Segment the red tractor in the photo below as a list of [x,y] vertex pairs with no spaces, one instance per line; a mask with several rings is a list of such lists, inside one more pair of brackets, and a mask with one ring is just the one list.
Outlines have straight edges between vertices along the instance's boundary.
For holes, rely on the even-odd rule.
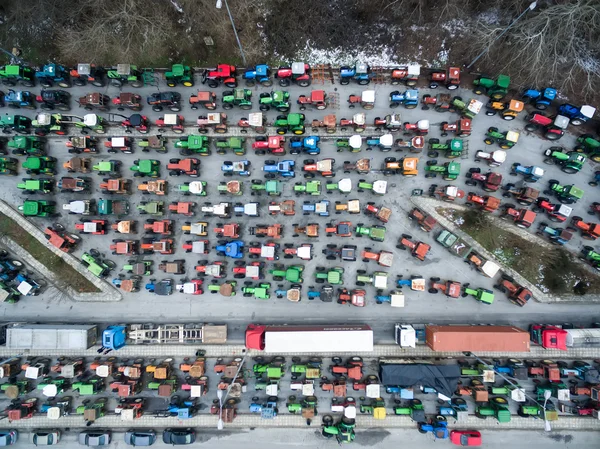
[[341,357],[332,357],[332,362],[335,364],[330,367],[332,374],[339,376],[343,376],[350,379],[358,381],[362,379],[363,375],[362,369],[363,365],[363,361],[361,357],[350,357],[345,365],[344,363],[343,365]]
[[462,288],[461,283],[454,281],[448,280],[442,281],[437,277],[430,277],[431,284],[429,289],[429,293],[436,294],[440,291],[448,297],[453,298],[459,298],[462,293]]
[[96,235],[103,235],[107,233],[108,227],[108,220],[90,220],[82,218],[79,223],[75,223],[75,229],[81,233]]
[[459,67],[450,67],[446,70],[435,70],[430,73],[429,80],[430,78],[429,86],[431,89],[435,89],[439,87],[439,85],[444,85],[449,90],[453,90],[457,89],[460,85],[460,73],[461,71]]
[[502,201],[492,196],[481,196],[473,192],[469,192],[467,197],[466,204],[467,206],[478,205],[479,209],[485,212],[491,213],[497,210]]
[[543,197],[539,197],[535,203],[533,210],[536,213],[544,211],[547,213],[550,220],[556,222],[565,222],[572,212],[572,208],[568,206],[561,204],[552,204],[548,198]]
[[256,137],[255,141],[252,145],[252,149],[254,149],[257,155],[265,155],[267,152],[274,155],[285,155],[286,151],[284,147],[285,137],[280,135],[273,136],[260,136]]
[[151,238],[144,238],[140,247],[143,254],[148,254],[159,253],[163,255],[169,255],[173,254],[175,249],[173,240],[164,238],[158,240]]
[[366,298],[367,294],[365,290],[361,289],[357,289],[349,290],[345,288],[340,288],[337,303],[344,305],[350,304],[357,307],[364,307],[366,304]]
[[446,137],[450,133],[455,133],[459,137],[467,137],[471,135],[472,129],[472,121],[469,119],[463,119],[458,120],[454,123],[442,122],[440,126],[441,132],[441,137]]
[[314,178],[314,172],[318,172],[322,176],[327,178],[335,176],[334,168],[335,160],[334,158],[328,158],[317,161],[310,159],[304,160],[304,164],[302,170],[305,172],[304,177],[307,178]]
[[177,202],[173,202],[169,204],[168,209],[171,212],[175,214],[187,216],[194,216],[194,209],[197,203],[193,202],[189,202],[179,201]]
[[144,225],[144,231],[147,233],[157,234],[169,236],[173,234],[173,224],[172,220],[164,219],[165,220],[147,219]]
[[364,213],[367,215],[372,215],[380,221],[384,223],[387,223],[391,217],[392,211],[391,209],[383,206],[379,207],[372,202],[368,202],[366,208],[365,206]]
[[494,172],[489,172],[486,174],[481,174],[481,169],[477,167],[469,168],[469,171],[466,176],[468,178],[465,183],[470,186],[476,186],[479,181],[483,190],[490,192],[494,192],[499,190],[502,185],[502,181],[503,179],[502,174]]
[[280,246],[278,243],[272,242],[268,242],[263,244],[259,242],[250,242],[248,248],[249,258],[253,259],[262,258],[271,261],[279,260],[279,256],[278,254]]
[[327,237],[331,237],[334,235],[340,237],[352,237],[352,226],[350,222],[341,222],[339,223],[331,222],[326,225],[325,230]]
[[174,176],[179,176],[183,174],[187,175],[191,177],[198,177],[200,173],[200,160],[196,158],[187,158],[185,159],[170,159],[167,168],[169,175]]
[[575,228],[580,230],[582,238],[588,240],[595,240],[600,237],[600,224],[596,223],[587,223],[583,221],[582,217],[575,216],[571,218],[571,223]]
[[133,114],[121,122],[121,126],[125,128],[125,133],[130,133],[134,130],[142,134],[148,134],[151,125],[148,117],[140,114]]
[[301,106],[298,108],[302,111],[306,110],[307,105],[312,105],[315,109],[319,110],[323,110],[327,108],[327,96],[324,90],[312,90],[310,96],[300,95],[296,103]]
[[289,86],[293,82],[302,87],[308,87],[311,83],[311,69],[309,64],[299,62],[291,63],[291,67],[280,67],[277,71],[274,76],[279,79],[280,86],[285,87]]
[[426,232],[430,232],[437,223],[437,220],[416,207],[415,207],[409,212],[408,218],[412,220],[416,220],[419,226],[422,230]]
[[286,200],[281,202],[271,201],[268,206],[268,210],[270,215],[276,215],[281,213],[286,216],[291,216],[295,215],[295,200]]
[[233,270],[233,277],[237,279],[250,278],[254,280],[259,280],[264,279],[264,271],[265,263],[260,261],[255,261],[248,264],[243,261],[236,261]]
[[136,240],[129,240],[115,239],[109,247],[113,255],[123,255],[130,256],[137,255],[139,250],[138,251],[139,242]]
[[495,288],[507,294],[508,298],[512,303],[521,307],[525,306],[529,300],[533,297],[532,292],[528,289],[515,283],[513,278],[502,274],[502,278],[500,284],[494,285],[494,289]]
[[74,248],[81,240],[79,236],[72,234],[67,233],[62,225],[56,225],[53,227],[47,227],[44,231],[45,236],[49,243],[53,246],[69,254]]
[[121,92],[118,96],[112,99],[112,103],[117,106],[118,111],[124,111],[125,109],[129,109],[135,111],[140,111],[143,106],[142,99],[141,95],[132,93]]
[[553,141],[558,140],[565,134],[565,130],[569,123],[569,119],[563,116],[559,115],[554,118],[547,117],[541,113],[535,113],[526,117],[527,124],[525,125],[525,129],[531,132],[539,130],[542,130],[545,138]]
[[291,243],[286,243],[284,251],[284,258],[289,259],[293,258],[294,256],[299,258],[303,260],[312,260],[313,254],[313,245],[308,243],[303,243],[297,246]]
[[433,96],[426,94],[422,98],[422,110],[429,110],[432,105],[437,112],[454,112],[455,110],[452,104],[452,96],[449,94],[440,94]]
[[225,262],[219,261],[209,264],[208,260],[200,260],[195,267],[195,271],[197,272],[197,276],[202,277],[207,276],[211,276],[215,278],[221,278],[226,276],[226,266]]
[[202,85],[208,83],[209,88],[215,88],[222,84],[229,88],[233,88],[237,87],[236,73],[236,69],[234,66],[225,64],[218,64],[217,68],[210,70],[211,69],[204,70],[201,76]]
[[231,238],[239,238],[240,234],[240,229],[239,224],[235,223],[228,223],[224,224],[219,222],[213,230],[217,238],[224,238],[222,237]]
[[412,236],[406,234],[402,234],[400,241],[396,248],[404,250],[410,250],[413,257],[417,258],[419,260],[424,261],[427,254],[431,248],[431,246],[421,241],[417,242],[412,241]]
[[158,132],[165,132],[170,130],[174,133],[180,134],[184,132],[185,120],[183,115],[173,114],[166,114],[158,118],[155,123],[158,128]]
[[392,267],[394,254],[388,251],[373,252],[371,247],[366,247],[361,253],[362,262],[367,263],[372,260],[376,262],[381,266],[388,267]]
[[200,91],[196,94],[192,94],[189,99],[190,106],[192,110],[196,110],[200,107],[209,110],[215,110],[217,106],[216,101],[217,97],[215,92],[205,91]]
[[209,254],[209,240],[197,240],[191,241],[186,241],[182,244],[182,248],[186,253],[205,254]]
[[283,235],[283,227],[281,224],[267,225],[259,224],[254,227],[250,227],[249,230],[250,235],[253,235],[257,237],[263,238],[265,237],[277,239],[281,238]]
[[503,214],[500,218],[507,220],[512,219],[517,226],[523,228],[529,228],[534,222],[537,215],[536,213],[527,209],[515,209],[513,205],[507,204],[503,206],[505,207]]
[[414,134],[420,136],[424,136],[428,134],[430,128],[430,124],[429,120],[422,119],[415,123],[405,122],[403,123],[402,128],[405,135]]

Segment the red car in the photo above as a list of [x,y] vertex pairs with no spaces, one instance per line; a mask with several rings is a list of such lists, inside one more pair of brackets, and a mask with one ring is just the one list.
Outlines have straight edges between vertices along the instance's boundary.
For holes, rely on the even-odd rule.
[[451,442],[455,445],[462,446],[479,446],[482,444],[481,435],[480,431],[470,430],[454,430],[450,432],[450,438]]

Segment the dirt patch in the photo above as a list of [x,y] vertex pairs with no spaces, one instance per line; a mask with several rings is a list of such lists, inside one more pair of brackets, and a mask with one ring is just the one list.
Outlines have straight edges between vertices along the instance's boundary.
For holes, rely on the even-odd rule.
[[56,255],[47,248],[38,240],[30,234],[24,231],[15,221],[3,214],[0,214],[0,225],[1,233],[15,242],[30,254],[34,258],[41,263],[51,272],[55,275],[58,282],[71,287],[76,291],[82,293],[98,293],[100,290],[60,257]]
[[514,233],[502,229],[495,225],[490,217],[473,210],[461,211],[448,208],[436,208],[436,211],[457,225],[461,230],[469,235],[497,258],[500,262],[516,271],[544,292],[556,295],[567,294],[579,295],[600,293],[600,276],[591,273],[569,252],[563,248],[557,247],[549,248],[540,245],[536,245]]

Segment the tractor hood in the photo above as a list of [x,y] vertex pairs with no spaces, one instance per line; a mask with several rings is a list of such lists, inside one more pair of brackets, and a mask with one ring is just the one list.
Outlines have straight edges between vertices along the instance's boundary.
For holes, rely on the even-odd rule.
[[433,388],[439,393],[449,397],[453,395],[456,390],[460,374],[460,367],[457,365],[448,365],[420,364],[417,363],[413,364],[380,364],[380,375],[381,381],[384,386],[401,386],[405,387],[417,385]]

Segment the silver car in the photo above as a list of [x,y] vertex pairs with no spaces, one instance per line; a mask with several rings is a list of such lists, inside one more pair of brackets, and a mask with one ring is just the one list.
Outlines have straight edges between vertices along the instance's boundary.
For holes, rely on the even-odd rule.
[[2,429],[4,430],[0,430],[0,447],[3,447],[15,444],[18,438],[18,431],[14,429]]
[[136,446],[150,446],[154,444],[156,440],[156,432],[153,430],[140,430],[129,430],[125,433],[124,438],[125,443],[129,445]]
[[106,430],[94,429],[92,430],[87,430],[80,433],[78,439],[80,444],[86,446],[102,446],[109,445],[111,441],[111,430]]
[[47,446],[59,444],[61,433],[58,429],[51,429],[49,430],[41,430],[35,431],[30,434],[30,442],[36,446]]

